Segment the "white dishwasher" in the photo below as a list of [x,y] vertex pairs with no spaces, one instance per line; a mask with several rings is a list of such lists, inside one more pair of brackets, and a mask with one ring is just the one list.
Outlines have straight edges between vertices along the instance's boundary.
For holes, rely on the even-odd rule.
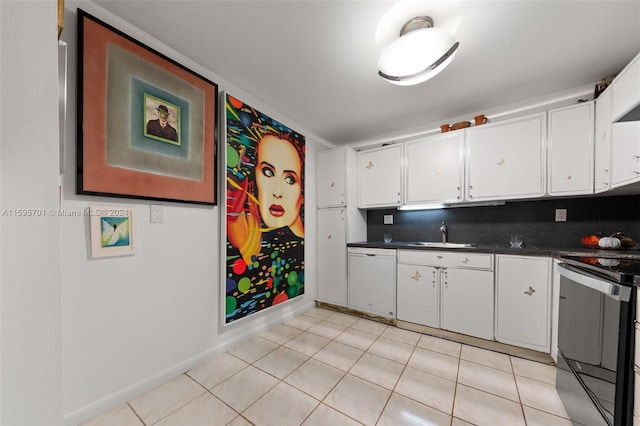
[[395,318],[396,296],[396,249],[390,249],[348,247],[348,308],[390,318]]

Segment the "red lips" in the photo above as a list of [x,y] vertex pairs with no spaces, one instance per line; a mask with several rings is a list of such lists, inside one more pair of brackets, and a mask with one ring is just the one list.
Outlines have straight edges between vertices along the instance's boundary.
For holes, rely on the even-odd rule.
[[273,204],[269,207],[269,211],[272,216],[279,217],[283,216],[285,214],[285,210],[282,206],[274,204]]

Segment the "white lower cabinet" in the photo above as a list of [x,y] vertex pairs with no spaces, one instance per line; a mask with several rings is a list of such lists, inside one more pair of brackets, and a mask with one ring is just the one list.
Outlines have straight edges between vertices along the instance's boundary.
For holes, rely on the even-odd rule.
[[486,339],[493,339],[494,318],[493,265],[493,254],[478,254],[454,251],[442,251],[398,250],[397,305],[397,319],[422,325],[443,329]]
[[346,209],[341,207],[336,209],[319,209],[317,213],[318,245],[318,300],[344,307],[347,305],[347,259],[346,246],[347,242],[346,221]]
[[494,288],[493,271],[488,271],[464,269],[447,268],[442,271],[441,328],[451,331],[491,340],[493,339]]
[[551,258],[504,255],[496,255],[496,340],[501,342],[548,353],[550,349],[551,333]]
[[439,275],[439,268],[421,265],[403,264],[399,263],[397,267],[397,319],[405,321],[437,328],[440,328],[439,309],[439,296],[440,292]]

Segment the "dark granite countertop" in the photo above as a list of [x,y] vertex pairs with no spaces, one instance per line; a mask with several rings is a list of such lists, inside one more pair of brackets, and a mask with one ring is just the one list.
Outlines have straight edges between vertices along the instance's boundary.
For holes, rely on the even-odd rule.
[[431,250],[442,251],[461,251],[485,253],[507,254],[529,256],[547,256],[554,257],[567,256],[598,257],[603,258],[610,257],[640,260],[640,247],[637,246],[632,249],[622,250],[610,250],[592,249],[581,247],[566,247],[562,248],[554,247],[553,248],[528,245],[524,245],[520,248],[513,248],[505,244],[479,244],[473,247],[456,248],[446,247],[427,247],[414,245],[410,242],[395,242],[385,243],[382,241],[362,241],[362,242],[347,243],[347,247],[357,247],[387,249]]

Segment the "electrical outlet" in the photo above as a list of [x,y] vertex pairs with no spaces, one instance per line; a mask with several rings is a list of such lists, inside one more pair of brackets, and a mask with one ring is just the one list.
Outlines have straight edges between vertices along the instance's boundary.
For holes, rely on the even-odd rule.
[[150,222],[153,223],[164,223],[164,211],[163,206],[157,205],[150,205]]
[[567,209],[556,209],[555,212],[555,221],[558,222],[566,222],[567,220]]
[[383,218],[383,222],[385,225],[389,224],[393,224],[394,222],[394,218],[392,214],[388,214],[390,215],[384,215]]

